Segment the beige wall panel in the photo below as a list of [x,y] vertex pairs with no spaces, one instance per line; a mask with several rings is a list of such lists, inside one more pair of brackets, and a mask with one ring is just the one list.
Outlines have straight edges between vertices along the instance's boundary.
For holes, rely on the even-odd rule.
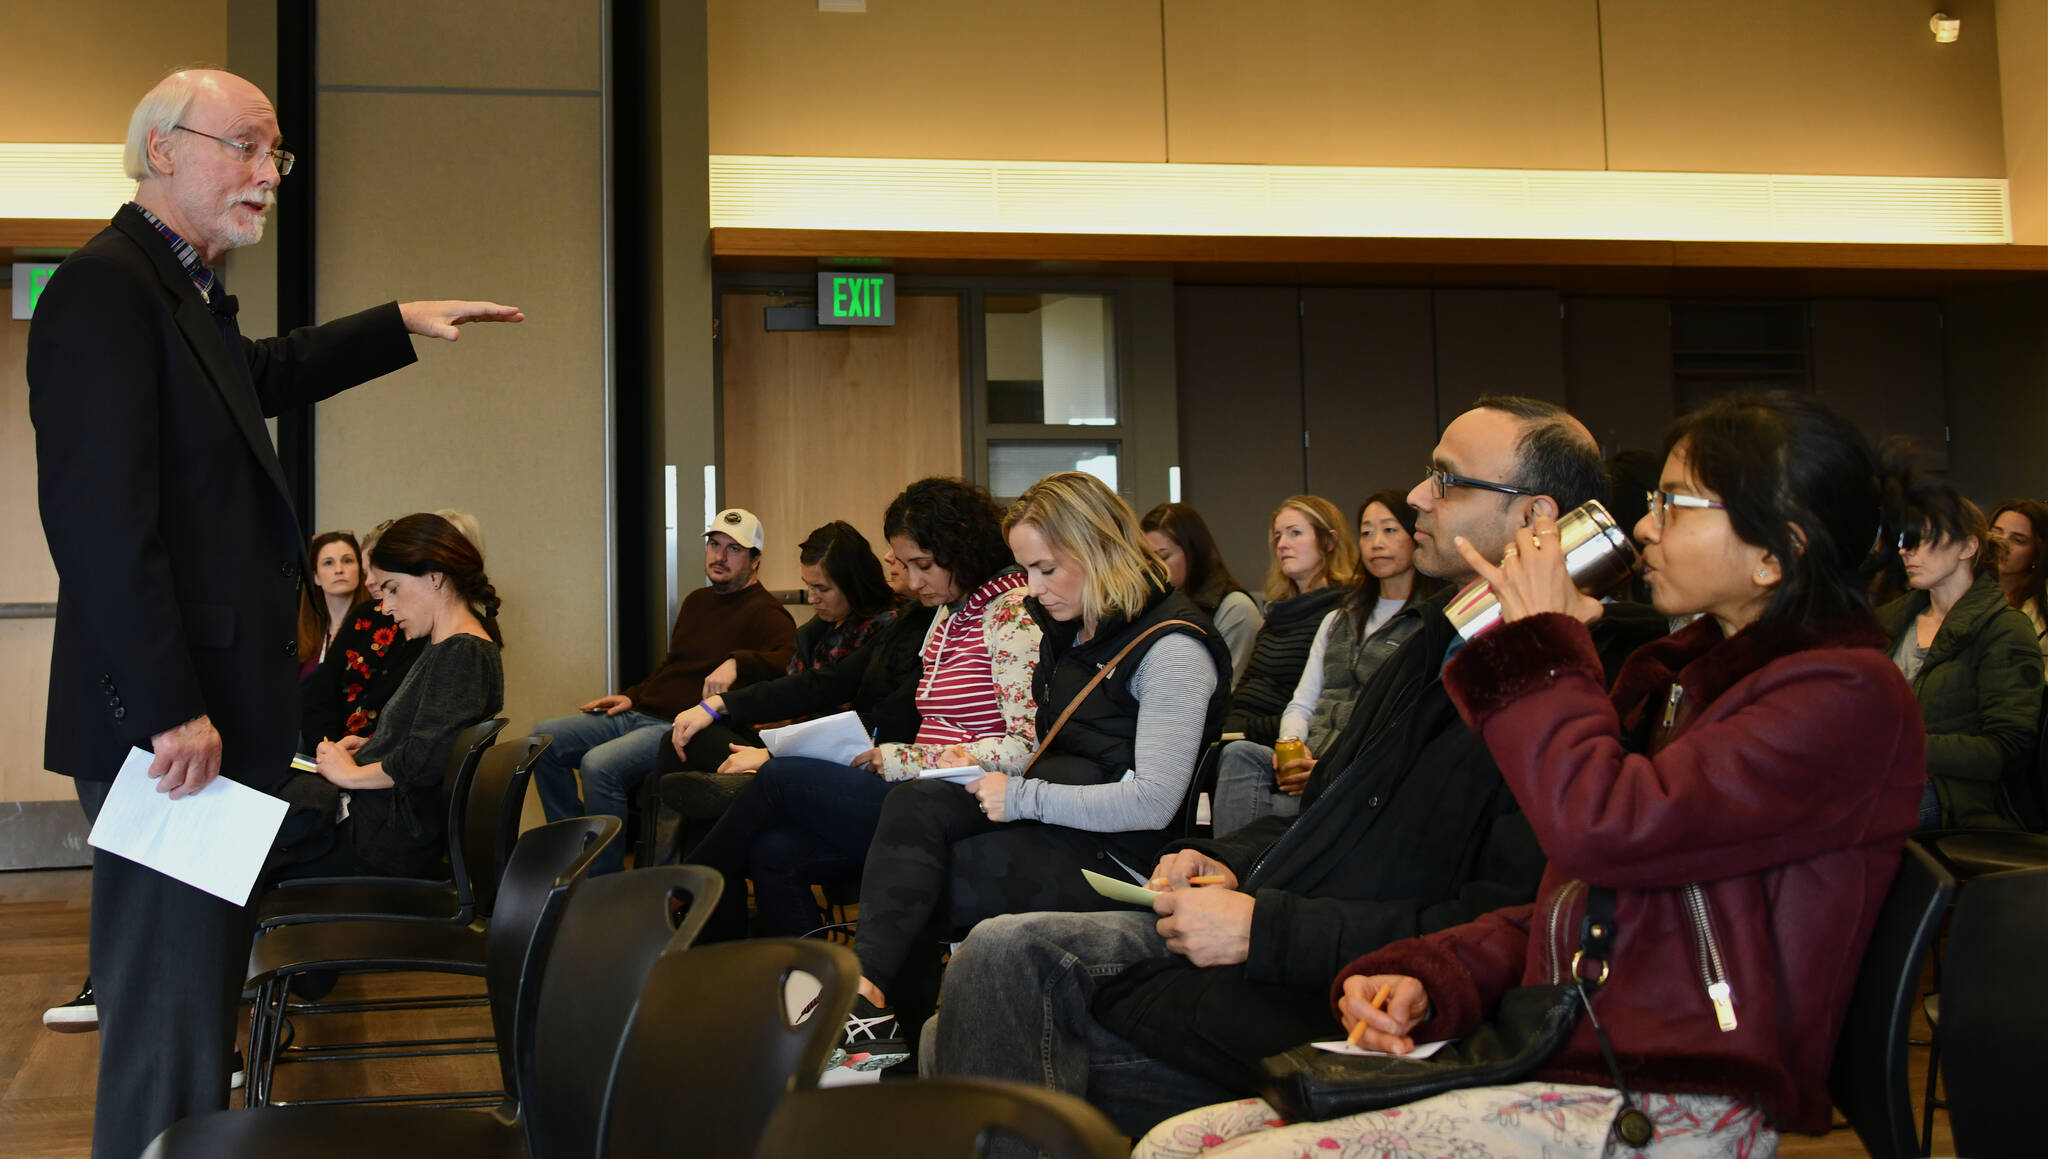
[[[320,5],[317,72],[321,84],[597,90],[600,70],[599,5],[592,0],[363,0]],[[412,139],[422,148],[448,135],[431,132]]]
[[2003,103],[2004,148],[2015,243],[2048,246],[2048,0],[1998,0],[1995,7],[1998,24],[1998,57]]
[[[895,325],[767,333],[762,322],[762,308],[787,300],[772,295],[735,293],[722,296],[722,396],[727,503],[753,510],[762,519],[768,544],[760,575],[762,583],[777,589],[800,588],[797,546],[812,529],[839,518],[859,528],[879,556],[885,549],[881,521],[888,503],[910,482],[923,476],[962,474],[959,299],[951,295],[898,294]],[[686,535],[678,554],[686,575],[701,583],[701,554]]]
[[1037,0],[1019,5],[970,0],[872,0],[865,14],[820,13],[814,0],[712,0],[708,6],[711,153],[744,154],[1125,161],[1165,161],[1158,0]]
[[1183,162],[1599,169],[1603,163],[1598,34],[1593,0],[1436,0],[1422,4],[1384,0],[1165,0],[1170,161]]
[[63,3],[9,0],[0,6],[0,42],[8,46],[6,69],[0,71],[0,142],[121,142],[134,105],[156,80],[175,67],[224,64],[226,53],[226,0],[67,0]]
[[[321,97],[323,184],[318,212],[318,307],[325,318],[394,298],[484,297],[521,306],[529,315],[523,326],[469,328],[457,345],[417,338],[420,364],[319,405],[317,527],[366,530],[387,517],[448,506],[470,511],[482,521],[488,569],[504,601],[507,714],[519,730],[602,692],[604,683],[603,394],[600,238],[599,104],[595,99],[329,93]],[[459,125],[462,131],[433,134],[434,148],[394,154],[394,125]]]
[[0,620],[0,801],[13,802],[76,799],[71,779],[44,771],[42,759],[50,658],[55,620],[47,618],[27,620]]
[[1936,45],[1927,24],[1934,4],[1911,0],[1603,0],[1609,167],[1618,169],[2000,177],[2004,172],[1997,39],[1991,4],[1964,7],[1963,36],[1955,44]]
[[[36,500],[36,466],[25,369],[28,321],[0,320],[0,497],[0,603],[47,603],[56,600],[57,577],[44,540]],[[0,802],[72,798],[71,781],[43,771],[42,759],[47,688],[54,619],[0,620]]]

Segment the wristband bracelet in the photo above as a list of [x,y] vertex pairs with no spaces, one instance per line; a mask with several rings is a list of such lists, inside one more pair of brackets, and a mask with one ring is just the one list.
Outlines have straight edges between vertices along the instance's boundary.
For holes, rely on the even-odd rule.
[[715,720],[723,720],[725,714],[709,706],[708,699],[704,700],[700,700],[698,707],[704,711]]

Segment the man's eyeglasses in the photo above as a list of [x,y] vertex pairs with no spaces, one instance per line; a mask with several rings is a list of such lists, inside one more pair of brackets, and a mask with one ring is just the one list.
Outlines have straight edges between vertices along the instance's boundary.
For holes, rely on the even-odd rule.
[[1449,489],[1455,487],[1484,490],[1516,496],[1533,496],[1543,494],[1539,491],[1455,474],[1431,464],[1426,468],[1426,473],[1433,485],[1435,497],[1440,499],[1446,498]]
[[1654,525],[1661,530],[1665,525],[1667,517],[1667,508],[1674,507],[1700,509],[1726,509],[1725,503],[1691,495],[1658,490],[1646,491],[1646,504]]
[[251,142],[233,140],[197,130],[181,124],[175,124],[174,129],[211,139],[237,151],[242,162],[253,166],[259,163],[265,155],[272,159],[280,177],[290,174],[295,162],[295,155],[288,151],[262,148]]

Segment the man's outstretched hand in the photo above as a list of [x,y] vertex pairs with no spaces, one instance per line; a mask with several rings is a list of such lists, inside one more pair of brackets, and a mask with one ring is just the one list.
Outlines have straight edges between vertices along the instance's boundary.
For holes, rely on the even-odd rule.
[[473,322],[522,322],[525,314],[519,308],[489,302],[452,300],[399,303],[401,314],[409,333],[456,342],[459,337],[458,327]]

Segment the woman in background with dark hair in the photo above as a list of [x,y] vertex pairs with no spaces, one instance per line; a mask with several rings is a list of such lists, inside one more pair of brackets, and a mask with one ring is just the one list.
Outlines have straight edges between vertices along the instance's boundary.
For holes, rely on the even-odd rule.
[[2009,605],[1998,580],[2004,542],[1993,537],[1981,510],[1945,480],[1923,480],[1910,486],[1899,549],[1909,593],[1881,607],[1876,614],[1892,642],[1892,658],[1914,689],[1926,728],[1928,781],[1921,807],[1920,828],[2019,828],[2021,823],[2003,787],[2004,778],[2031,770],[2043,691],[2042,658],[2032,625],[2023,613]]
[[298,638],[298,653],[302,660],[301,679],[307,678],[320,665],[352,608],[367,597],[360,557],[361,549],[351,531],[330,531],[313,537],[308,548],[308,574],[318,595],[302,593]]
[[[1913,826],[1925,777],[1925,748],[1911,692],[1890,662],[1863,593],[1898,496],[1899,463],[1880,461],[1856,428],[1806,395],[1727,397],[1679,420],[1667,436],[1667,462],[1637,533],[1655,608],[1667,616],[1700,614],[1688,627],[1633,652],[1610,693],[1587,627],[1604,607],[1572,586],[1552,518],[1537,516],[1494,565],[1460,539],[1460,553],[1500,598],[1502,622],[1461,647],[1442,674],[1456,709],[1490,750],[1549,861],[1535,904],[1496,910],[1473,922],[1387,945],[1340,970],[1332,987],[1330,1038],[1360,1023],[1358,1046],[1397,1054],[1478,1031],[1512,988],[1583,976],[1591,1008],[1525,1082],[1453,1091],[1389,1110],[1290,1126],[1258,1099],[1212,1106],[1158,1124],[1134,1152],[1140,1159],[1176,1159],[1223,1147],[1235,1159],[1370,1152],[1383,1132],[1399,1132],[1403,1149],[1430,1155],[1615,1154],[1685,1157],[1771,1155],[1779,1131],[1827,1132],[1832,1116],[1827,1072],[1865,947]],[[1613,1135],[1624,1111],[1641,1119],[1651,1138],[1625,1149]]]
[[[719,869],[728,879],[713,937],[739,936],[747,894],[741,878],[751,878],[765,936],[799,936],[823,924],[811,886],[859,874],[888,793],[899,782],[914,780],[955,750],[986,767],[1019,767],[1034,749],[1037,736],[1032,681],[1040,650],[1041,630],[1025,609],[1026,581],[1002,536],[1002,515],[984,489],[961,479],[934,477],[914,482],[891,503],[884,517],[884,532],[917,600],[935,613],[915,653],[915,737],[879,743],[848,766],[812,757],[770,758],[685,860]],[[878,731],[896,718],[878,715],[862,721]]]
[[358,558],[363,577],[363,597],[344,614],[322,663],[301,683],[301,750],[310,753],[323,741],[374,734],[379,713],[397,690],[426,644],[423,639],[409,639],[380,608],[378,599],[368,591],[369,556],[388,521],[364,537]]
[[1166,567],[1170,585],[1183,592],[1209,617],[1232,657],[1232,681],[1241,676],[1251,657],[1253,642],[1264,622],[1264,614],[1231,573],[1205,521],[1194,507],[1181,503],[1168,503],[1155,506],[1140,519],[1140,528],[1148,544]]
[[1999,570],[1999,582],[2009,604],[2029,617],[2044,655],[2048,655],[2048,567],[2044,567],[2044,552],[2048,552],[2048,505],[2034,499],[2010,499],[1998,505],[1991,515],[1991,534],[2005,544],[2005,551]]
[[276,792],[296,807],[281,836],[283,868],[275,878],[361,875],[420,876],[432,867],[443,850],[444,805],[440,798],[444,769],[456,734],[501,710],[504,694],[498,597],[475,547],[445,519],[433,514],[412,514],[393,522],[370,549],[371,589],[402,631],[427,645],[386,707],[374,737],[321,742],[315,754],[317,773],[292,775]]
[[1274,746],[1247,740],[1229,742],[1221,755],[1212,812],[1215,835],[1224,836],[1265,815],[1292,816],[1298,813],[1301,796],[1319,758],[1343,731],[1361,691],[1375,670],[1420,626],[1420,619],[1395,615],[1404,608],[1439,591],[1443,585],[1414,569],[1416,513],[1401,489],[1388,489],[1369,496],[1360,506],[1355,520],[1362,563],[1359,580],[1320,624],[1292,696],[1282,715],[1277,735],[1302,740],[1307,755],[1277,763]]

